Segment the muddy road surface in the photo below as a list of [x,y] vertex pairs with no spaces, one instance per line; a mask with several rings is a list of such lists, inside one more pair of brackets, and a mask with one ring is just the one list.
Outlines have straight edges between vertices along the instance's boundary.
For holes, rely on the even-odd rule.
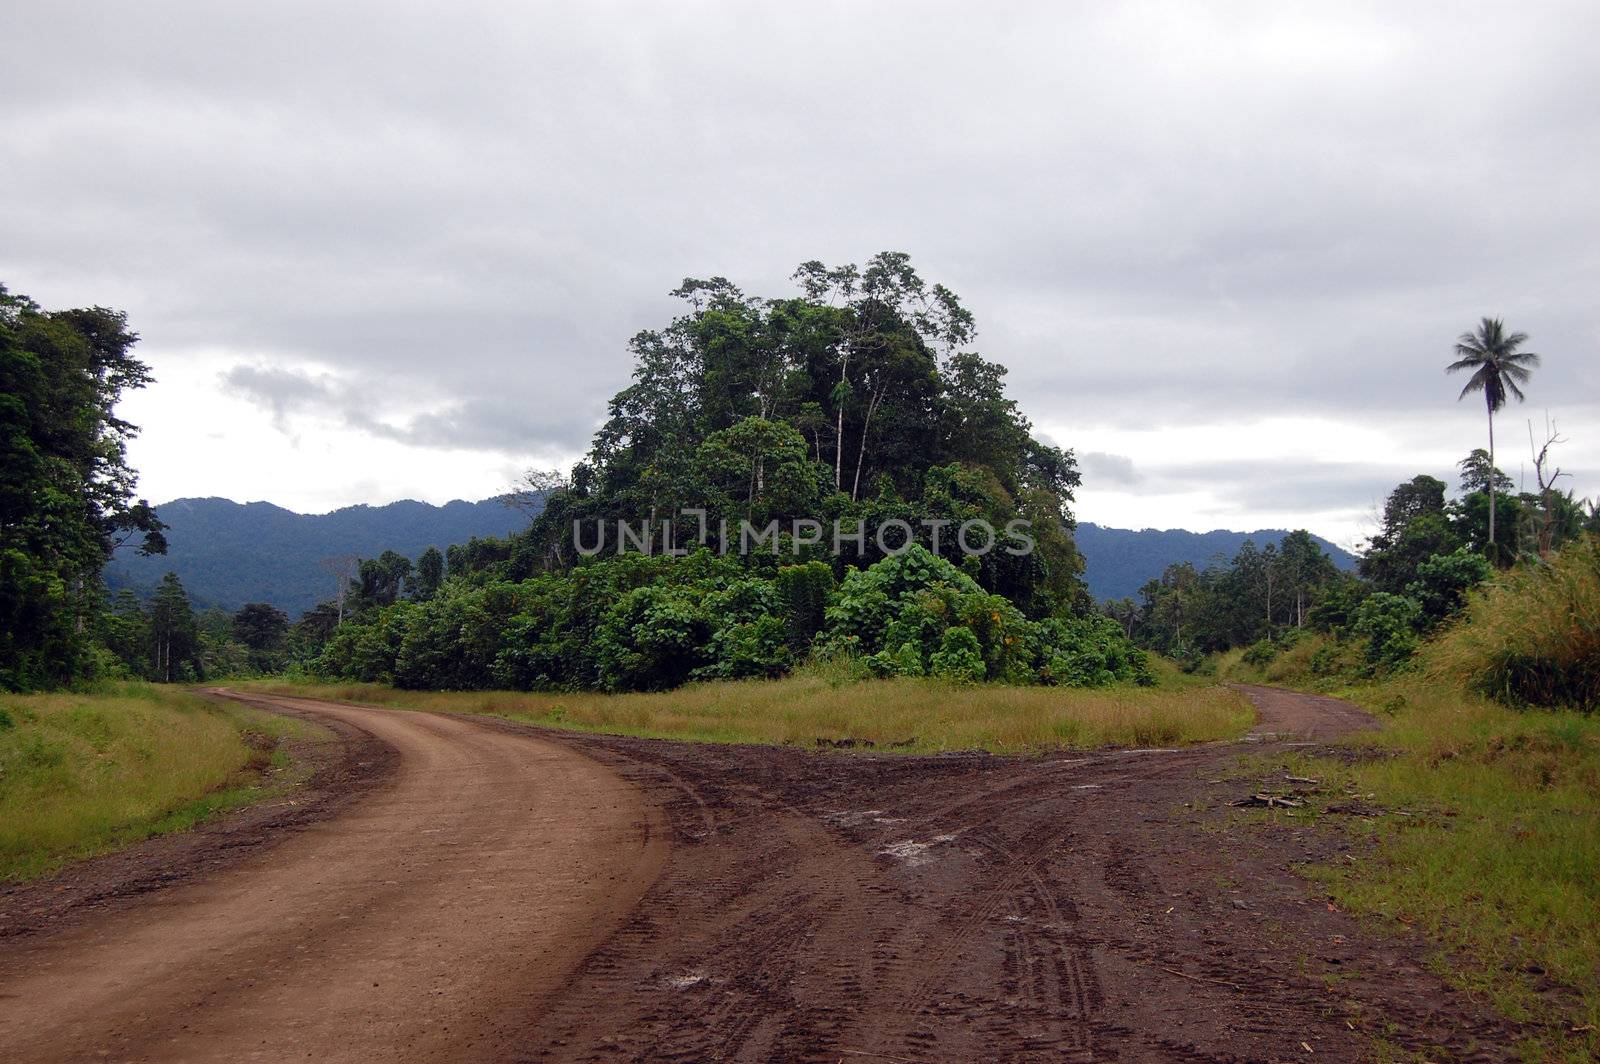
[[453,719],[274,698],[274,705],[359,728],[401,751],[393,776],[333,816],[196,880],[0,943],[0,1042],[13,1060],[476,1059],[551,1061],[1359,1061],[1389,1050],[1435,1059],[1509,1060],[1515,1032],[1429,971],[1424,947],[1348,918],[1291,870],[1298,861],[1340,859],[1338,835],[1285,816],[1268,825],[1243,822],[1225,804],[1254,785],[1236,774],[1240,753],[1282,753],[1373,725],[1361,711],[1339,701],[1248,687],[1262,718],[1250,743],[1015,759],[968,755],[921,758],[707,745],[552,733],[487,719]]

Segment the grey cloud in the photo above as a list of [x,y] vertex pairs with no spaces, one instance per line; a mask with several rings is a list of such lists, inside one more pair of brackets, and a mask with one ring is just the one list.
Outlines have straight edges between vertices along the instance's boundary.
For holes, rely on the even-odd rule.
[[[1186,4],[984,10],[968,6],[570,7],[467,3],[445,20],[421,3],[222,5],[195,3],[45,5],[11,26],[0,113],[0,278],[52,306],[104,302],[127,308],[149,351],[329,367],[336,381],[261,376],[233,382],[284,421],[297,408],[358,415],[341,382],[372,382],[418,415],[373,417],[368,431],[420,445],[580,450],[607,397],[627,382],[626,337],[676,312],[666,294],[683,275],[727,274],[753,292],[784,293],[795,262],[858,260],[884,247],[909,250],[925,273],[954,287],[978,316],[982,352],[1005,363],[1025,412],[1042,423],[1133,421],[1179,427],[1263,414],[1336,416],[1385,423],[1454,402],[1443,368],[1453,336],[1483,314],[1503,314],[1548,356],[1531,396],[1574,427],[1600,410],[1600,331],[1593,306],[1600,225],[1600,70],[1590,60],[1600,9],[1585,3],[1407,6],[1353,3],[1295,12],[1267,2],[1218,12]],[[1488,40],[1510,61],[1459,69]]]
[[[1165,464],[1146,468],[1144,490],[1162,492],[1207,488],[1236,506],[1264,511],[1298,511],[1315,514],[1381,504],[1393,487],[1423,471],[1403,464],[1383,464],[1254,460],[1225,461]],[[1431,471],[1453,485],[1456,477],[1453,470]]]
[[340,410],[343,400],[339,386],[326,376],[314,376],[292,370],[260,365],[237,365],[220,375],[223,386],[270,410],[274,425],[281,431],[288,431],[290,418],[297,415],[324,413]]
[[1142,478],[1136,470],[1131,459],[1127,456],[1100,452],[1084,452],[1077,456],[1082,472],[1085,477],[1097,482],[1102,481],[1117,485],[1128,486],[1138,484]]
[[582,443],[595,429],[595,421],[579,408],[552,409],[549,405],[503,397],[455,399],[432,403],[430,408],[396,417],[383,413],[384,382],[373,378],[346,380],[290,368],[261,365],[236,365],[220,375],[224,386],[272,412],[274,426],[289,435],[305,429],[304,418],[330,419],[373,436],[414,446],[491,452],[512,456],[566,454]]

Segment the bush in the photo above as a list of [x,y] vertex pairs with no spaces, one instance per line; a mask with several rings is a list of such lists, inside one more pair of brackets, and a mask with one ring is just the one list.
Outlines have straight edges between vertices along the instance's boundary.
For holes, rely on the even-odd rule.
[[1352,630],[1368,640],[1367,661],[1374,666],[1393,668],[1405,663],[1412,657],[1417,645],[1417,634],[1422,614],[1417,602],[1407,597],[1387,592],[1373,592],[1356,611]]
[[1487,579],[1493,570],[1484,556],[1461,548],[1450,554],[1434,555],[1417,568],[1417,579],[1407,586],[1405,595],[1419,603],[1424,630],[1434,628],[1460,611],[1465,603],[1467,593]]
[[831,568],[822,562],[812,561],[802,565],[786,566],[779,569],[775,582],[786,620],[787,634],[790,646],[798,653],[803,653],[823,627],[827,605],[836,585]]
[[957,682],[978,682],[985,678],[987,667],[982,656],[979,641],[970,628],[958,626],[946,630],[941,639],[940,649],[930,656],[929,670],[932,675]]
[[1271,639],[1263,639],[1252,645],[1243,652],[1241,659],[1243,663],[1258,668],[1264,668],[1272,662],[1278,653],[1278,649]]
[[1426,660],[1430,676],[1456,682],[1508,704],[1562,707],[1591,711],[1600,706],[1600,539],[1590,535],[1543,561],[1526,562],[1470,596],[1464,617],[1431,646]]

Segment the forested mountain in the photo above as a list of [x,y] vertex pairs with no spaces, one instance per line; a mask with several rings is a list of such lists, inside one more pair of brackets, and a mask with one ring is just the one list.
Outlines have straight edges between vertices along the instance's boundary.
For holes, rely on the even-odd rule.
[[168,554],[156,557],[142,556],[129,546],[119,548],[104,575],[110,589],[130,588],[143,596],[154,590],[167,570],[175,571],[197,606],[234,610],[249,602],[267,602],[293,616],[334,595],[339,580],[325,567],[325,560],[342,556],[375,557],[390,549],[413,560],[430,545],[442,549],[478,537],[503,537],[528,525],[529,515],[497,498],[475,502],[453,501],[439,507],[410,499],[379,506],[357,505],[318,515],[299,514],[265,501],[242,504],[220,498],[178,499],[155,508],[167,527]]
[[[1203,570],[1210,563],[1232,559],[1246,540],[1252,540],[1258,548],[1280,543],[1288,530],[1275,529],[1244,532],[1216,530],[1201,533],[1180,529],[1153,529],[1133,530],[1105,527],[1089,522],[1079,522],[1076,534],[1077,547],[1087,563],[1084,578],[1091,595],[1098,601],[1136,596],[1146,581],[1160,577],[1168,565],[1187,562]],[[1341,570],[1354,571],[1356,564],[1355,556],[1321,537],[1312,537]]]

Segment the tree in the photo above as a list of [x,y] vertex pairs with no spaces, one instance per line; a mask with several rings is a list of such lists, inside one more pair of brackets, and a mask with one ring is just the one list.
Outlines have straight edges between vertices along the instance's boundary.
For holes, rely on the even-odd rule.
[[197,624],[187,595],[176,573],[168,572],[152,595],[150,607],[150,625],[152,677],[161,682],[201,677],[198,659],[199,642]]
[[1394,488],[1386,501],[1382,528],[1371,540],[1359,564],[1360,575],[1372,581],[1376,590],[1398,594],[1416,577],[1418,566],[1434,555],[1451,553],[1460,545],[1459,535],[1446,516],[1445,483],[1433,477],[1421,475]]
[[103,605],[99,575],[114,546],[141,534],[143,553],[164,553],[163,527],[145,501],[134,499],[135,474],[126,462],[126,445],[138,429],[114,414],[121,395],[151,381],[147,366],[130,353],[137,339],[121,313],[101,307],[51,312],[0,285],[0,689],[20,690],[59,685],[86,677],[94,666],[90,649]]
[[[972,510],[962,517],[1030,521],[1038,549],[1024,562],[985,556],[978,578],[986,589],[1007,595],[1031,616],[1060,610],[1088,612],[1070,505],[1080,479],[1072,453],[1033,438],[1031,425],[1004,391],[1004,368],[965,348],[975,335],[972,316],[949,289],[923,280],[902,252],[882,252],[860,266],[805,262],[793,273],[801,294],[769,299],[748,295],[724,278],[686,279],[674,293],[690,308],[662,328],[640,332],[628,344],[636,360],[631,384],[615,395],[588,454],[564,481],[541,479],[534,487],[554,486],[531,530],[515,538],[501,575],[515,579],[524,568],[558,571],[580,562],[571,546],[575,526],[593,541],[598,527],[649,525],[658,538],[670,519],[677,548],[689,545],[694,522],[679,511],[706,511],[708,530],[720,519],[841,521],[846,528],[888,520],[946,519],[946,505]],[[459,561],[481,571],[477,561],[451,548],[450,573]],[[870,548],[844,562],[870,564],[881,555]]]
[[1336,578],[1337,570],[1333,562],[1315,541],[1307,530],[1297,530],[1288,534],[1280,543],[1277,561],[1279,572],[1279,583],[1285,592],[1293,596],[1293,623],[1296,628],[1303,627],[1307,612],[1314,604],[1321,590]]
[[1435,627],[1462,609],[1468,592],[1488,578],[1492,570],[1486,559],[1481,555],[1462,549],[1449,554],[1436,555],[1419,566],[1417,578],[1406,588],[1406,597],[1416,602],[1420,611],[1419,626],[1425,630]]
[[1463,495],[1478,493],[1487,493],[1494,490],[1501,494],[1510,493],[1514,486],[1511,478],[1494,466],[1488,451],[1477,447],[1457,465],[1460,472],[1460,489]]
[[[1488,466],[1493,470],[1495,450],[1494,416],[1505,404],[1509,395],[1522,402],[1524,395],[1520,386],[1528,382],[1533,368],[1540,364],[1539,354],[1518,350],[1529,338],[1522,332],[1506,333],[1502,320],[1484,317],[1476,329],[1461,334],[1455,345],[1456,360],[1447,366],[1447,372],[1470,372],[1471,376],[1461,390],[1458,400],[1475,391],[1481,391],[1485,398],[1489,433]],[[1489,494],[1489,547],[1492,554],[1496,545],[1495,514],[1496,485],[1492,476],[1488,478]]]
[[438,591],[444,579],[445,567],[445,556],[435,547],[429,546],[417,559],[415,570],[410,579],[410,587],[411,597],[418,601],[425,601],[432,598]]
[[281,665],[285,638],[289,629],[289,619],[282,611],[267,603],[249,603],[236,612],[231,619],[233,637],[248,649],[250,666],[261,671],[272,671]]
[[377,559],[363,559],[358,566],[356,578],[350,583],[350,596],[353,601],[352,612],[358,612],[375,607],[390,606],[399,599],[412,570],[412,564],[409,559],[392,550],[385,550]]

